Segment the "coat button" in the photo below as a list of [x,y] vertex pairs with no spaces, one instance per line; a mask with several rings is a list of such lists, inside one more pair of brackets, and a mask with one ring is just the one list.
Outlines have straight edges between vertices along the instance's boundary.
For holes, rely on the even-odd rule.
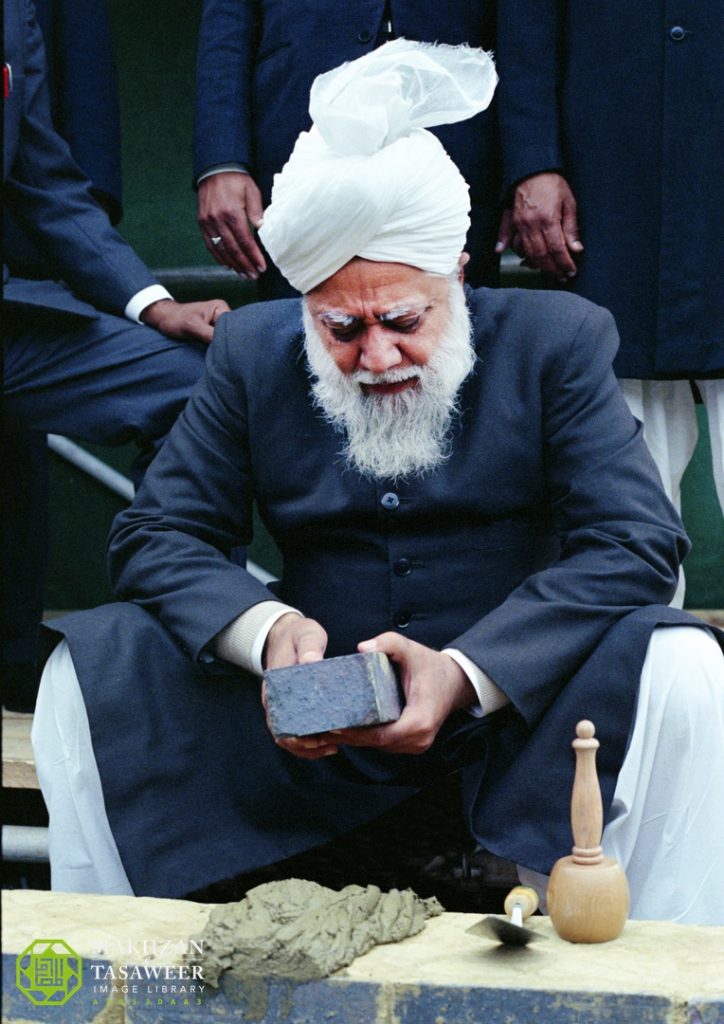
[[369,43],[372,37],[372,34],[369,30],[365,29],[359,32],[357,37],[359,42],[364,44]]
[[676,41],[680,41],[684,39],[686,35],[685,29],[681,26],[675,26],[670,29],[670,36],[672,40]]
[[397,576],[402,577],[409,575],[412,569],[412,565],[410,560],[404,557],[397,560],[393,565],[393,571]]
[[381,506],[387,510],[394,510],[400,505],[399,497],[393,492],[386,492],[380,500]]
[[409,626],[412,617],[408,610],[400,610],[393,616],[393,625],[400,629],[404,629]]

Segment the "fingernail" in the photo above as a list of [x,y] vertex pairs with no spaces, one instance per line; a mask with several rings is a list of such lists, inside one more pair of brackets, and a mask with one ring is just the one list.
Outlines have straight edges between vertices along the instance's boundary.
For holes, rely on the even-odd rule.
[[247,274],[243,272],[237,271],[239,277],[243,280],[248,280],[248,276]]
[[498,253],[502,253],[504,250],[504,246],[501,242],[495,244],[495,252]]
[[260,274],[264,273],[265,269],[266,268],[260,265],[257,265],[256,270],[257,268],[258,273]]
[[575,271],[571,271],[566,274],[567,279],[571,279],[576,277],[577,276],[577,272]]

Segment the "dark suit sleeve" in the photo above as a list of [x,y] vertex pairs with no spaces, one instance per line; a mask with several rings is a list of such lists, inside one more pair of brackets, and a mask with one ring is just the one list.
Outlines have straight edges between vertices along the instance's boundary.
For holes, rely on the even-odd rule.
[[[241,567],[228,560],[231,549],[252,540],[253,486],[248,456],[246,400],[240,374],[235,369],[236,360],[231,358],[225,317],[220,318],[207,358],[205,375],[144,478],[133,504],[115,519],[109,547],[109,573],[117,598],[131,600],[157,615],[195,660],[221,628],[259,601],[276,599],[274,594]],[[236,333],[232,348],[242,349],[250,340]]]
[[499,6],[496,52],[497,69],[500,77],[497,96],[503,163],[504,188],[506,192],[520,180],[535,173],[550,170],[563,170],[559,117],[560,56],[562,43],[564,0],[502,0]]
[[526,579],[502,604],[450,644],[467,655],[501,687],[532,728],[564,684],[584,662],[609,628],[628,612],[650,604],[667,604],[677,584],[679,563],[689,546],[679,519],[665,495],[654,464],[644,444],[641,426],[630,414],[610,366],[618,341],[612,316],[605,310],[593,306],[567,350],[566,359],[555,358],[548,367],[544,382],[544,462],[547,472],[547,487],[560,546],[559,558],[550,566]]
[[105,0],[56,0],[57,11],[54,20],[55,72],[54,81],[56,128],[67,142],[76,161],[90,179],[94,191],[100,192],[110,201],[112,222],[117,224],[122,212],[121,136],[118,86],[109,15]]
[[258,4],[249,0],[204,0],[200,27],[197,58],[194,130],[194,180],[209,167],[226,162],[238,162],[251,169],[253,165],[251,85],[258,27]]
[[121,314],[131,297],[156,281],[146,266],[110,225],[108,219],[89,194],[89,183],[74,161],[66,144],[52,127],[49,105],[44,49],[31,4],[26,3],[27,20],[21,88],[22,99],[17,152],[5,186],[4,200],[60,277],[82,298],[99,308]]

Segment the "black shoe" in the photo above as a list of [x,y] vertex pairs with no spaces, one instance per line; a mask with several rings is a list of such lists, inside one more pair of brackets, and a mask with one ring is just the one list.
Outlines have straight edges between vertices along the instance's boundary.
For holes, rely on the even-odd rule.
[[515,865],[495,856],[478,845],[467,850],[450,852],[436,856],[421,869],[424,875],[452,882],[457,881],[475,882],[495,886],[517,885],[518,881]]
[[39,682],[37,678],[34,664],[30,662],[11,663],[3,662],[0,670],[2,674],[0,681],[3,707],[8,710],[17,712],[32,713],[35,707]]

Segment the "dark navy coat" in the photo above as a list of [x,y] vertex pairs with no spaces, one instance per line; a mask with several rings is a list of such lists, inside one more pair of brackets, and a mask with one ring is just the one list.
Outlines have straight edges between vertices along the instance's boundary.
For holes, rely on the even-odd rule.
[[55,271],[53,276],[66,283],[13,277],[4,263],[4,301],[89,318],[97,316],[93,307],[122,316],[129,299],[141,289],[157,282],[146,266],[112,228],[105,213],[89,198],[90,183],[70,155],[69,149],[53,129],[50,114],[43,43],[30,0],[18,0],[4,5],[4,60],[12,67],[12,89],[4,102],[3,177],[5,202],[30,237],[36,242]]
[[[107,8],[103,0],[34,0],[36,18],[43,36],[47,65],[52,121],[59,134],[68,144],[75,161],[89,179],[92,191],[105,205],[113,225],[119,221],[122,213],[122,191],[120,117],[116,70]],[[3,210],[3,243],[4,259],[15,274],[40,278],[53,276],[54,270],[40,248],[34,244],[17,222],[11,210]]]
[[719,376],[724,370],[724,6],[719,2],[686,3],[679,0],[504,0],[500,7],[497,54],[500,82],[498,96],[506,186],[537,172],[556,169],[566,176],[578,201],[581,238],[585,247],[578,276],[569,287],[614,312],[622,343],[614,366],[619,377],[668,378]]
[[[45,51],[33,4],[25,0],[9,0],[4,5],[4,61],[8,69],[8,94],[3,101],[3,425],[10,454],[5,468],[15,500],[1,509],[6,597],[2,631],[2,660],[11,666],[3,680],[3,701],[19,710],[32,710],[36,689],[33,674],[37,627],[42,614],[47,543],[47,475],[46,432],[66,434],[96,444],[124,444],[136,438],[144,443],[144,453],[135,466],[138,473],[169,428],[201,372],[204,354],[193,345],[177,342],[122,317],[128,300],[156,279],[111,226],[108,218],[91,196],[91,182],[72,158],[68,144],[55,129],[51,114]],[[43,0],[41,8],[56,73],[56,115],[97,190],[120,192],[119,168],[116,164],[112,70],[102,0]],[[100,108],[109,111],[109,121],[95,121]],[[83,96],[84,81],[91,95]]]
[[[695,621],[667,608],[687,542],[610,367],[617,341],[610,313],[568,295],[482,290],[469,294],[475,321],[476,366],[462,390],[450,461],[426,477],[372,482],[347,467],[339,454],[342,439],[311,405],[298,302],[292,300],[249,306],[221,318],[203,379],[145,478],[133,505],[116,519],[110,545],[110,571],[120,603],[52,624],[68,638],[84,693],[111,826],[135,892],[174,896],[310,847],[383,811],[437,773],[466,765],[467,810],[474,835],[499,855],[545,871],[570,849],[571,742],[578,719],[590,716],[601,740],[601,780],[608,804],[623,755],[648,638],[655,624]],[[359,641],[391,628],[436,649],[453,644],[491,675],[513,704],[481,722],[465,714],[452,716],[430,754],[416,759],[355,750],[318,762],[302,762],[276,747],[263,722],[258,681],[209,655],[210,640],[242,611],[270,597],[270,590],[229,559],[230,550],[251,538],[254,499],[285,560],[276,594],[325,626],[331,656],[353,651]]]
[[[204,0],[198,52],[194,156],[195,177],[213,165],[233,161],[247,165],[260,188],[265,206],[269,202],[273,175],[285,165],[300,132],[310,127],[309,92],[315,76],[366,53],[385,41],[383,19],[386,6],[390,9],[394,35],[416,40],[494,48],[494,2],[438,2],[427,0],[359,0],[345,4],[334,0],[251,0]],[[498,215],[499,169],[494,113],[491,109],[464,123],[433,129],[471,187],[472,223],[467,246],[475,262],[470,280],[480,284],[483,258],[491,270]]]
[[120,219],[122,202],[121,140],[118,86],[111,28],[106,0],[34,0],[37,19],[45,38],[51,94],[53,121],[58,131],[68,143],[75,159],[91,180],[94,190],[102,193],[111,204],[111,219],[114,224]]

